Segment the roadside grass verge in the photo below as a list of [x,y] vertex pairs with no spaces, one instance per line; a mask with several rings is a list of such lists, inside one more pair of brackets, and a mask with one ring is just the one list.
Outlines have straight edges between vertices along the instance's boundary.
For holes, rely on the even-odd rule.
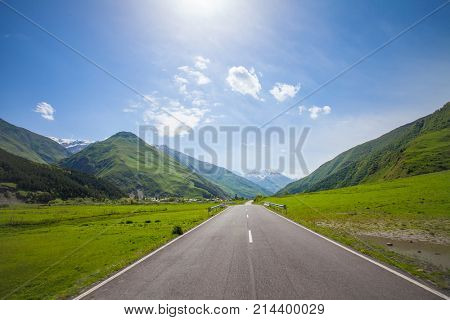
[[[399,253],[395,245],[392,247],[385,245],[393,240],[403,241],[412,247],[416,244],[440,245],[446,252],[450,252],[450,171],[423,175],[378,183],[373,183],[326,191],[260,199],[259,203],[266,201],[288,205],[287,213],[277,212],[317,232],[374,258],[404,270],[414,276],[430,282],[449,294],[450,290],[450,270],[446,267],[431,260],[423,259],[424,255],[420,250],[413,254]],[[371,237],[386,239],[386,243],[375,242]]]
[[[100,205],[40,206],[36,205],[2,208],[0,214],[0,299],[64,299],[75,295],[85,288],[119,270],[166,243],[179,235],[179,227],[184,233],[219,212],[212,214],[207,210],[211,203],[189,204],[114,205]],[[177,234],[172,232],[177,227]]]

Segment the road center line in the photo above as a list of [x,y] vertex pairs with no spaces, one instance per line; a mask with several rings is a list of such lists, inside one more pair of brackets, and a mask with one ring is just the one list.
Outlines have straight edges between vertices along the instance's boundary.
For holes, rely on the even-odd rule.
[[252,235],[251,230],[247,231],[249,232],[249,243],[253,243]]
[[249,215],[248,217],[248,214],[246,216],[248,220]]

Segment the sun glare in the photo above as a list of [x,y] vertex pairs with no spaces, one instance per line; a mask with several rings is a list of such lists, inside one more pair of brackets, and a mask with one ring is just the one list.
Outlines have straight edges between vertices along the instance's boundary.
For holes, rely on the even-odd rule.
[[209,17],[214,15],[220,12],[223,7],[225,0],[179,0],[179,7],[183,14],[197,15],[202,16]]

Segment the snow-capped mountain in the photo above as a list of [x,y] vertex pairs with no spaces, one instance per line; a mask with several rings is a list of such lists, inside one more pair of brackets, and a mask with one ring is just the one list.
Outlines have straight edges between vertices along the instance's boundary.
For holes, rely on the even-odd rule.
[[288,184],[295,181],[278,172],[268,170],[264,170],[259,172],[258,171],[254,171],[244,175],[245,178],[259,185],[265,189],[269,191],[274,193]]
[[71,153],[73,154],[78,152],[82,150],[92,143],[92,141],[85,140],[71,139],[66,139],[53,137],[49,137],[49,138],[58,143],[64,147]]

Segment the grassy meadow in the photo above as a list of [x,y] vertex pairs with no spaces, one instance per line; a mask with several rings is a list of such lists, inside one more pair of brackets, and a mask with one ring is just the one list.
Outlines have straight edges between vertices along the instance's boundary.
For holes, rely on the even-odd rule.
[[[450,270],[432,259],[439,258],[448,264],[450,249],[450,171],[423,175],[384,182],[364,184],[357,186],[325,191],[267,198],[263,200],[281,204],[287,204],[288,208],[286,216],[316,231],[384,262],[395,266],[423,279],[430,281],[448,293],[450,285]],[[422,246],[428,246],[434,249],[437,245],[444,253],[434,252],[430,259],[423,259],[426,253]],[[397,250],[404,247],[408,249],[405,254]],[[386,244],[392,242],[392,247]]]
[[78,205],[44,206],[34,205],[0,208],[0,295],[0,299],[60,299],[72,297],[88,286],[104,278],[171,240],[177,236],[173,231],[175,226],[179,226],[185,232],[212,216],[207,209],[212,203],[182,204],[161,204],[147,205]]

